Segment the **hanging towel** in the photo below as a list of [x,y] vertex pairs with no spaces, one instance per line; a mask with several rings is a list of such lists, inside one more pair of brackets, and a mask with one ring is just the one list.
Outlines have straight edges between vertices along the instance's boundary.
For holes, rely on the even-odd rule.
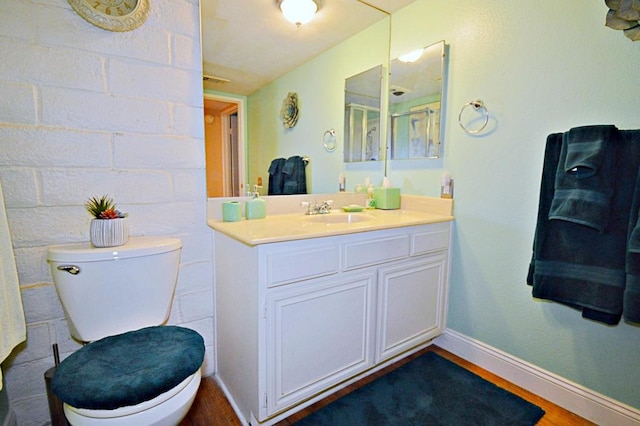
[[[640,253],[640,221],[637,209],[636,209],[635,213],[631,220],[631,224],[628,248],[630,252],[636,253]],[[640,193],[637,193],[633,200],[637,200],[637,197],[640,197]]]
[[[0,364],[4,361],[15,347],[26,339],[26,326],[17,272],[8,224],[1,181],[0,184]],[[0,390],[2,390],[2,372],[0,368]]]
[[613,156],[613,168],[619,168],[617,179],[611,183],[614,187],[609,210],[608,225],[604,231],[572,221],[552,219],[550,213],[556,190],[556,178],[558,169],[565,171],[565,161],[561,157],[561,152],[568,135],[560,133],[549,135],[546,145],[541,184],[538,214],[532,256],[527,283],[533,286],[532,295],[537,298],[552,300],[581,310],[583,317],[609,324],[617,324],[622,316],[625,281],[625,257],[630,205],[634,190],[639,155],[634,153],[634,147],[625,140],[616,137],[608,142],[615,148],[608,154]]
[[626,321],[640,323],[640,240],[640,220],[639,216],[640,202],[640,172],[639,177],[636,187],[636,193],[634,196],[634,203],[630,220],[630,235],[628,243],[626,258],[626,279],[623,303],[623,316]]
[[[637,175],[629,223],[629,236],[627,245],[626,264],[626,279],[623,303],[623,317],[626,321],[640,324],[640,167],[637,172]],[[623,135],[636,150],[631,154],[640,155],[640,130],[633,131],[622,131]]]
[[305,163],[303,157],[297,156],[292,156],[286,160],[285,164],[283,167],[282,171],[284,178],[283,194],[291,195],[292,194],[307,194],[306,181],[306,174]]
[[602,125],[600,126],[588,126],[573,128],[562,135],[562,144],[558,166],[556,171],[554,196],[549,213],[549,218],[568,221],[591,227],[599,231],[604,231],[608,224],[614,183],[616,179],[616,170],[614,166],[614,151],[616,147],[612,142],[618,133],[614,125]]

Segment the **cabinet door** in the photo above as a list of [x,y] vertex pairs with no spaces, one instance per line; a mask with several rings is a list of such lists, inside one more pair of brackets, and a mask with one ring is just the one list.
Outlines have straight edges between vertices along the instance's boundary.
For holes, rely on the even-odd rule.
[[285,408],[303,400],[368,368],[373,364],[373,345],[372,338],[375,274],[369,273],[332,281],[318,279],[282,287],[267,293],[267,312],[266,361],[267,365],[266,384],[267,393],[266,398],[267,415],[271,415]]
[[380,269],[378,289],[378,326],[376,362],[385,360],[433,338],[442,333],[445,325],[445,317],[447,260],[446,252],[441,252],[412,261]]

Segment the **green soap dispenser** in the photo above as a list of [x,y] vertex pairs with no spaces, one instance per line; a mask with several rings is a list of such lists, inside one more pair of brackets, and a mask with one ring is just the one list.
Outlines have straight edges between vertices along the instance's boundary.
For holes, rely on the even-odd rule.
[[260,219],[266,217],[266,204],[265,200],[259,197],[259,186],[254,184],[254,189],[253,194],[251,199],[247,201],[245,206],[247,219]]

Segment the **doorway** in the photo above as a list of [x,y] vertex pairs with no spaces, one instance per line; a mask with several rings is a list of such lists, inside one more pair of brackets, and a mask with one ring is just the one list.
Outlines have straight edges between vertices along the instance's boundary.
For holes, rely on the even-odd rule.
[[244,195],[245,191],[244,174],[245,165],[244,150],[244,100],[225,96],[204,94],[204,124],[207,197],[235,197]]

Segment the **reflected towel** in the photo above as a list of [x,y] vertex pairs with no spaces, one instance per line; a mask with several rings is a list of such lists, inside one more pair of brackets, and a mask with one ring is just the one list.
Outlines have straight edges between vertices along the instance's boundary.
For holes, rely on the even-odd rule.
[[282,172],[284,176],[284,181],[283,194],[291,195],[292,194],[307,194],[306,181],[306,166],[303,158],[299,156],[293,156],[287,159],[282,169]]
[[283,194],[284,181],[284,177],[282,171],[286,161],[284,158],[277,158],[272,161],[268,170],[269,176],[269,180],[268,195],[279,195]]
[[554,197],[549,212],[549,219],[563,220],[591,227],[601,232],[605,230],[609,222],[611,201],[614,184],[616,180],[616,169],[614,165],[615,148],[617,133],[616,127],[611,125],[587,126],[574,128],[562,135],[562,146],[556,172]]
[[[1,181],[0,184],[0,364],[4,361],[18,344],[26,339],[26,326],[18,278],[6,213]],[[2,372],[0,368],[0,390],[2,390]]]

